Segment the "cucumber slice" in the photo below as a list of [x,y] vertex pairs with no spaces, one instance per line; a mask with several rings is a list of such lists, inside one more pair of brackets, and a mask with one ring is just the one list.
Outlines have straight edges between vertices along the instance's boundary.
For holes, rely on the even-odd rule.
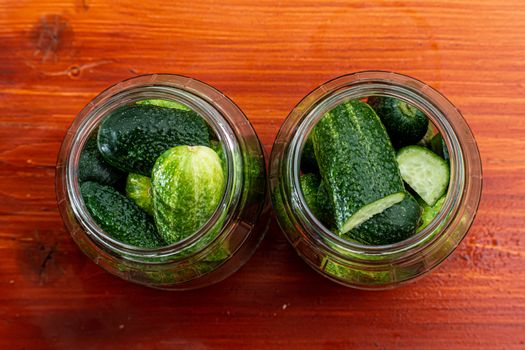
[[387,209],[400,202],[405,198],[405,193],[401,192],[398,192],[385,197],[370,203],[364,206],[356,212],[346,221],[341,230],[341,233],[344,234],[366,221],[375,215],[381,213]]
[[450,172],[449,166],[445,160],[426,148],[421,146],[408,146],[401,149],[398,153],[396,158],[398,163],[402,178],[429,206],[434,206],[438,199],[444,195],[449,184]]

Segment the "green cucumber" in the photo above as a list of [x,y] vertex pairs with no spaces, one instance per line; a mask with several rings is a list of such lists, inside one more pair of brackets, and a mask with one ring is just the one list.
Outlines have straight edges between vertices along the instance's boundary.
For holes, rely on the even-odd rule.
[[433,123],[429,121],[429,124],[426,132],[422,139],[416,144],[427,147],[429,146],[432,139],[433,138],[438,134],[439,134],[439,130],[437,128]]
[[126,185],[126,196],[134,201],[137,206],[144,210],[147,214],[153,215],[153,202],[151,190],[151,178],[138,174],[130,173],[127,178]]
[[219,141],[213,140],[211,141],[210,142],[210,147],[216,152],[219,157],[225,178],[226,180],[228,175],[227,172],[227,162],[226,158],[222,144]]
[[98,148],[107,162],[124,171],[150,176],[151,170],[157,158],[165,151],[177,145],[200,145],[209,146],[209,134],[207,125],[203,118],[194,112],[170,108],[164,108],[152,105],[132,105],[122,107],[114,111],[102,121],[98,134]]
[[441,134],[437,134],[431,139],[430,144],[430,148],[433,152],[437,154],[447,161],[449,161],[449,154],[448,149],[444,140]]
[[159,237],[153,220],[132,201],[111,187],[94,182],[87,181],[81,184],[80,190],[85,204],[94,221],[110,236],[123,243],[134,246],[145,248],[152,248],[164,246],[165,242]]
[[310,173],[308,174],[303,174],[300,178],[300,184],[304,199],[308,207],[314,216],[319,217],[318,196],[318,191],[320,183],[319,177],[315,174]]
[[405,193],[404,199],[400,202],[388,208],[382,212],[374,216],[346,234],[348,237],[362,243],[370,245],[384,245],[396,243],[404,240],[415,234],[421,220],[422,209],[412,195]]
[[157,159],[152,172],[152,186],[155,222],[162,238],[170,244],[181,240],[191,235],[208,221],[216,209],[223,195],[225,184],[225,179],[219,156],[211,148],[203,146],[176,146],[165,152]]
[[429,206],[434,206],[437,200],[444,195],[448,187],[450,175],[450,171],[448,163],[436,154],[424,147],[420,146],[407,146],[398,151],[397,159],[402,178]]
[[422,218],[422,222],[420,226],[418,227],[417,232],[418,232],[422,230],[432,222],[432,221],[435,217],[441,210],[445,201],[446,197],[447,196],[442,196],[433,206],[429,206],[429,205],[425,203],[421,203],[423,208]]
[[326,188],[325,181],[321,180],[317,193],[317,204],[318,202],[317,211],[317,217],[322,224],[327,228],[334,230],[335,224],[334,217],[334,210],[328,195]]
[[143,100],[136,102],[136,104],[143,105],[152,105],[160,107],[169,108],[171,108],[183,110],[190,111],[191,109],[185,105],[171,100],[157,99],[146,99],[148,100]]
[[333,210],[333,216],[336,232],[344,234],[376,214],[403,200],[405,191],[395,158],[395,153],[384,127],[376,114],[369,105],[357,100],[353,100],[339,105],[332,110],[326,113],[313,130],[313,139],[315,155],[328,196],[329,205]]
[[305,173],[315,173],[315,174],[319,173],[319,170],[315,156],[312,134],[310,134],[305,142],[302,152],[301,157],[301,162],[300,166],[302,171]]
[[98,149],[96,137],[90,137],[87,141],[80,155],[78,166],[78,178],[80,183],[88,181],[94,181],[106,185],[115,186],[125,175],[125,173],[107,163],[101,154]]
[[401,100],[392,97],[380,96],[372,96],[368,98],[368,103],[375,111],[383,123],[395,148],[399,148],[408,145],[417,143],[426,134],[429,123],[428,118],[417,108]]

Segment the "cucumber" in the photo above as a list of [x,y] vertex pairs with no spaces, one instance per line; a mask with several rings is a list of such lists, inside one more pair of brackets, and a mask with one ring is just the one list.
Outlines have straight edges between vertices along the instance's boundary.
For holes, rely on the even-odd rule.
[[219,141],[213,140],[211,141],[210,142],[211,148],[216,152],[219,157],[223,171],[225,179],[227,179],[228,174],[227,173],[227,163],[226,158],[222,144]]
[[423,146],[428,147],[429,147],[432,138],[439,134],[439,131],[432,122],[429,121],[429,124],[426,132],[422,139],[416,144]]
[[152,248],[164,246],[165,242],[157,235],[157,231],[153,220],[132,201],[111,187],[94,182],[88,181],[81,184],[80,189],[85,204],[94,221],[109,235],[121,242],[130,245],[145,248]]
[[319,170],[315,156],[312,134],[310,134],[305,142],[302,152],[301,157],[301,161],[300,165],[301,169],[304,173],[313,173],[318,174]]
[[87,141],[80,155],[78,166],[78,178],[80,183],[88,181],[94,181],[106,185],[115,186],[120,180],[124,178],[125,173],[107,163],[101,154],[98,149],[96,137],[90,137]]
[[414,197],[406,192],[403,200],[371,218],[349,232],[346,236],[361,243],[371,245],[384,245],[396,243],[404,240],[414,235],[421,221],[421,217],[422,209]]
[[327,112],[313,129],[313,140],[315,155],[328,196],[329,205],[333,210],[333,218],[336,232],[344,234],[376,214],[403,200],[405,191],[395,158],[395,153],[384,127],[378,117],[368,104],[354,100],[342,104]]
[[148,100],[143,100],[136,102],[136,104],[143,105],[152,105],[161,107],[178,109],[183,110],[190,111],[191,109],[183,104],[171,100],[157,99],[146,99]]
[[418,227],[417,232],[421,231],[422,230],[431,223],[434,218],[440,211],[443,206],[444,202],[445,202],[446,196],[442,196],[433,206],[430,206],[425,203],[421,203],[423,208],[422,218],[422,222],[420,226]]
[[436,134],[431,140],[429,144],[432,151],[440,156],[447,161],[449,161],[449,154],[448,149],[444,140],[441,134]]
[[152,187],[155,222],[161,236],[169,244],[179,241],[191,235],[208,221],[216,209],[223,195],[225,184],[225,179],[219,156],[211,148],[203,146],[177,146],[166,151],[157,159],[152,172]]
[[119,108],[104,119],[98,131],[98,148],[107,162],[124,171],[150,176],[152,168],[157,158],[165,151],[177,145],[200,145],[209,146],[209,134],[207,124],[199,115],[192,111],[158,107],[153,105],[132,105]]
[[318,191],[320,183],[319,177],[315,174],[310,173],[308,174],[303,174],[300,178],[300,184],[303,195],[307,205],[311,212],[319,219],[318,195]]
[[126,196],[135,202],[135,204],[146,212],[150,215],[153,215],[153,201],[151,191],[151,178],[138,174],[130,173],[127,178],[125,192],[126,190]]
[[427,131],[429,123],[428,118],[417,108],[401,100],[392,97],[380,96],[372,96],[368,98],[368,103],[375,111],[383,123],[389,135],[393,145],[396,149],[408,145],[414,144],[421,140]]
[[326,188],[325,182],[321,179],[320,185],[319,185],[317,193],[317,201],[318,205],[317,210],[317,217],[325,227],[330,228],[328,229],[334,230],[335,225],[334,216],[334,210],[328,195]]
[[448,187],[450,175],[449,164],[436,154],[424,147],[420,146],[407,146],[398,151],[397,159],[402,178],[429,206],[434,206],[437,200],[444,195]]

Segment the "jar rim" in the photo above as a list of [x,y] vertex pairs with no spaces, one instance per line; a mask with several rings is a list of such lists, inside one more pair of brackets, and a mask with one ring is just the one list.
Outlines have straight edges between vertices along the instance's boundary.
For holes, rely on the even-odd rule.
[[[207,233],[218,225],[224,211],[228,212],[226,219],[220,222],[223,230],[232,218],[232,214],[240,202],[243,179],[243,158],[237,156],[241,151],[236,135],[223,114],[226,106],[228,111],[244,115],[232,101],[218,90],[201,81],[186,76],[171,74],[146,74],[124,80],[107,88],[87,104],[77,115],[64,139],[62,147],[71,146],[65,161],[66,195],[72,204],[72,209],[79,223],[96,242],[130,260],[138,258],[141,263],[144,258],[157,258],[170,257],[170,261],[179,260],[174,255],[193,245]],[[220,202],[212,215],[205,224],[192,234],[180,241],[159,248],[145,248],[128,245],[113,238],[96,224],[87,210],[81,197],[78,179],[78,159],[87,139],[105,117],[113,110],[124,105],[146,99],[159,99],[170,100],[184,104],[199,114],[215,132],[223,148],[227,166],[227,179],[225,189]],[[191,253],[181,256],[181,260],[195,256],[217,241],[224,239],[220,231],[210,242]]]
[[[422,82],[406,75],[385,71],[362,71],[335,78],[319,86],[303,98],[291,112],[285,122],[293,120],[298,121],[291,135],[291,139],[283,161],[281,170],[287,179],[284,183],[285,191],[293,197],[290,204],[300,214],[295,217],[309,238],[333,254],[347,260],[352,256],[361,262],[361,257],[382,256],[381,264],[387,259],[406,259],[429,247],[446,233],[456,217],[460,207],[466,200],[465,196],[477,194],[472,192],[467,193],[466,181],[479,181],[480,190],[470,206],[475,213],[479,204],[481,191],[481,163],[478,150],[473,135],[460,112],[447,98],[436,90]],[[366,245],[341,238],[323,225],[313,214],[306,204],[299,182],[301,153],[305,142],[311,130],[324,113],[345,101],[369,96],[372,95],[385,95],[399,98],[421,109],[436,126],[442,135],[450,153],[451,179],[443,208],[428,226],[411,237],[396,243],[385,245]],[[474,163],[474,174],[465,174],[469,168],[467,162]],[[460,139],[457,129],[461,129],[460,135],[469,140]],[[280,133],[285,127],[284,123]],[[462,237],[466,234],[468,226]]]

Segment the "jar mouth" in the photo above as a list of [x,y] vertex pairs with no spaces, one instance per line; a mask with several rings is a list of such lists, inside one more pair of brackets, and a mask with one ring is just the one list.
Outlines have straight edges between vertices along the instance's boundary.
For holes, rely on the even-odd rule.
[[[233,103],[219,91],[204,83],[190,77],[168,74],[156,74],[134,77],[123,81],[106,89],[81,110],[69,130],[77,130],[71,137],[71,150],[67,158],[66,169],[66,191],[76,218],[89,236],[98,243],[129,259],[158,258],[168,257],[172,260],[178,260],[172,256],[191,246],[219,225],[226,227],[232,218],[232,214],[239,203],[243,179],[243,160],[240,154],[240,147],[235,133],[227,120],[221,112],[220,104]],[[155,248],[142,248],[122,243],[104,232],[93,220],[82,200],[78,178],[78,162],[85,143],[107,115],[117,108],[145,99],[160,99],[178,102],[188,107],[200,115],[214,132],[223,149],[226,161],[227,179],[224,192],[220,202],[210,219],[194,233],[182,240],[166,246]],[[206,245],[195,251],[179,258],[184,259],[198,254],[208,246],[221,239],[221,232]],[[222,215],[226,212],[226,218]]]
[[[349,256],[381,256],[385,258],[412,255],[424,249],[440,238],[453,222],[465,200],[468,190],[473,186],[467,182],[481,182],[481,164],[474,137],[460,113],[442,94],[420,81],[400,74],[382,71],[365,71],[339,77],[320,86],[307,95],[294,109],[288,118],[299,120],[294,131],[285,156],[282,171],[287,179],[284,183],[286,193],[290,193],[290,204],[306,234],[335,255],[341,255],[347,260]],[[450,183],[442,209],[428,226],[408,239],[388,245],[366,245],[343,239],[323,225],[312,213],[306,203],[299,183],[301,154],[307,138],[313,128],[325,113],[346,101],[370,96],[385,96],[394,97],[410,104],[421,110],[438,129],[444,140],[450,155]],[[469,174],[472,178],[466,178],[467,161],[478,163],[479,174]],[[475,149],[476,159],[465,159],[466,149]],[[475,203],[475,210],[479,204],[480,194]],[[451,124],[451,118],[455,121],[456,125]]]

